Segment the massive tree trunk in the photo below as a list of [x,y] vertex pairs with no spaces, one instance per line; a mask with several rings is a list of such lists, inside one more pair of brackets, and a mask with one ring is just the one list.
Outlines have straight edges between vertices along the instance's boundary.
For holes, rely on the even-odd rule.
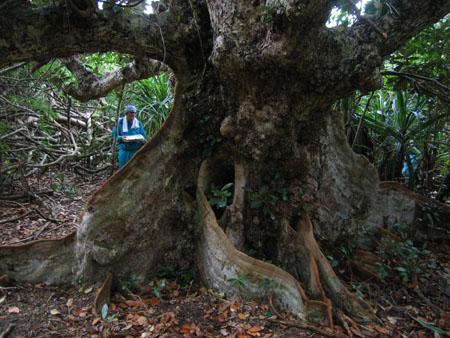
[[[339,281],[319,247],[330,248],[346,238],[357,235],[377,204],[379,186],[376,171],[363,156],[354,154],[345,140],[341,113],[330,110],[333,101],[357,89],[369,90],[382,85],[378,70],[383,58],[407,39],[448,12],[450,1],[392,1],[403,16],[387,15],[374,23],[370,19],[349,27],[326,28],[325,23],[333,6],[334,1],[265,1],[220,1],[205,1],[172,1],[169,10],[156,16],[143,16],[121,13],[113,17],[97,8],[77,7],[78,2],[70,1],[76,8],[70,30],[58,17],[67,7],[51,7],[37,16],[42,33],[32,35],[22,30],[19,42],[5,35],[2,22],[0,37],[1,65],[24,60],[44,61],[52,56],[66,56],[85,51],[117,50],[162,61],[174,70],[177,77],[174,107],[163,127],[127,165],[108,180],[89,200],[76,235],[56,244],[51,263],[43,257],[30,276],[30,247],[8,247],[0,250],[4,258],[0,270],[16,278],[65,283],[82,276],[86,280],[100,280],[109,272],[119,275],[131,270],[142,280],[156,277],[159,266],[177,264],[183,267],[196,267],[204,283],[233,295],[258,299],[274,298],[275,304],[310,320],[327,321],[332,325],[332,303],[361,320],[375,317],[370,306],[354,297]],[[212,182],[217,188],[234,182],[232,203],[223,211],[213,209],[206,198]],[[52,38],[42,46],[35,43],[46,36],[45,27],[56,24],[58,38],[70,38],[70,46]],[[24,25],[39,12],[24,5],[15,9],[25,14],[14,25]],[[248,288],[231,287],[229,280],[248,276]],[[70,267],[53,276],[47,272],[58,261]],[[268,264],[263,260],[271,260],[287,270]],[[84,84],[77,95],[90,88]],[[98,81],[94,92],[101,93]],[[255,252],[253,259],[244,253]],[[20,264],[13,257],[22,257]]]

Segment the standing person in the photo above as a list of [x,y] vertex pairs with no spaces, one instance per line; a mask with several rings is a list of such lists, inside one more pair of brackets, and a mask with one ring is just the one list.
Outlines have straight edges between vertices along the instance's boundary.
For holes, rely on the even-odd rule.
[[116,137],[116,140],[119,145],[119,169],[121,169],[129,160],[147,141],[147,137],[142,124],[136,117],[136,107],[132,105],[125,106],[124,112],[125,116],[119,119],[117,128],[118,130],[116,135],[115,127],[112,131],[112,138]]

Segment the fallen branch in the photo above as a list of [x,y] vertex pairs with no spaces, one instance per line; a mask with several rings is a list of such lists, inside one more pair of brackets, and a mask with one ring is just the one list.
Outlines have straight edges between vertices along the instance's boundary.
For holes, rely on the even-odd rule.
[[79,165],[75,165],[74,168],[74,170],[79,174],[78,169],[80,169],[91,174],[94,174],[110,168],[111,168],[111,164],[110,166],[109,164],[101,168],[97,169],[91,169],[85,168]]
[[[9,201],[22,199],[24,198],[28,198],[31,196],[28,194],[20,194],[22,195],[18,195],[4,196],[0,199],[2,200]],[[52,190],[48,190],[50,191],[45,191],[33,193],[33,195],[51,195],[55,192]]]
[[294,327],[302,329],[306,329],[314,332],[321,335],[329,337],[344,338],[349,338],[349,336],[335,332],[319,328],[308,324],[304,324],[297,322],[294,323],[281,320],[271,319],[266,319],[270,322],[278,325],[282,325]]
[[100,286],[98,290],[94,301],[94,305],[92,309],[94,315],[97,316],[101,316],[102,314],[102,309],[105,304],[109,306],[110,300],[112,281],[113,277],[111,273],[109,272],[108,272],[104,281],[102,285]]
[[68,220],[63,220],[51,218],[47,216],[38,209],[34,209],[39,215],[48,221],[54,222],[57,223],[63,222]]
[[7,329],[3,331],[0,335],[0,338],[4,338],[5,337],[12,331],[15,326],[15,324],[10,324],[7,328]]
[[0,220],[0,224],[3,224],[16,221],[25,217],[33,212],[33,210],[31,210],[24,214],[16,217],[1,221]]

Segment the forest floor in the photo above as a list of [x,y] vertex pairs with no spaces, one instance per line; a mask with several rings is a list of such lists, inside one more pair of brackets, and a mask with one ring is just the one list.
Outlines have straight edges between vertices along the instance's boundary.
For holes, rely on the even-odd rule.
[[[202,287],[191,280],[188,271],[177,271],[175,267],[167,267],[161,274],[161,279],[144,284],[135,284],[131,273],[121,279],[123,285],[129,286],[133,293],[133,297],[118,291],[113,293],[109,308],[104,307],[99,315],[93,313],[94,299],[100,284],[86,285],[77,280],[70,286],[59,287],[40,284],[18,283],[0,277],[0,337],[202,337],[348,337],[439,337],[450,336],[450,249],[449,244],[445,242],[428,244],[429,253],[425,256],[420,255],[414,259],[414,264],[421,267],[422,272],[407,282],[397,278],[381,281],[360,278],[344,265],[336,271],[346,286],[371,303],[381,321],[375,325],[362,325],[345,330],[338,321],[332,329],[316,324],[299,324],[291,314],[276,314],[271,305],[226,298],[223,294]],[[0,245],[20,245],[34,240],[59,238],[75,230],[85,203],[91,194],[106,180],[106,176],[81,176],[65,172],[28,180],[29,189],[37,196],[30,202],[25,198],[9,198],[22,192],[4,190],[0,199]]]

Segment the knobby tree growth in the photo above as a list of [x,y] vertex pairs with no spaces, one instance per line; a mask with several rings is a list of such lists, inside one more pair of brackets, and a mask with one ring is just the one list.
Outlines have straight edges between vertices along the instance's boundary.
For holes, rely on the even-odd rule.
[[[78,85],[66,91],[80,100],[98,98],[122,83],[148,77],[167,65],[176,75],[175,99],[170,115],[160,130],[127,165],[108,180],[89,200],[77,232],[65,238],[0,248],[1,254],[0,270],[16,279],[57,284],[69,283],[75,279],[100,280],[110,272],[117,275],[132,270],[141,280],[155,277],[158,265],[196,266],[203,283],[234,295],[256,299],[270,298],[280,309],[288,309],[300,317],[332,324],[334,318],[344,318],[343,312],[360,321],[376,318],[370,305],[358,299],[342,285],[322,252],[359,233],[362,226],[381,227],[384,219],[400,211],[414,214],[415,196],[393,185],[380,186],[376,171],[365,157],[355,154],[347,143],[341,113],[331,110],[333,102],[358,90],[365,92],[379,88],[382,84],[380,69],[383,59],[424,28],[434,23],[450,11],[450,0],[392,0],[382,15],[359,14],[355,25],[330,28],[325,25],[337,1],[271,0],[217,0],[161,1],[156,8],[158,14],[143,14],[140,0],[119,6],[103,2],[102,8],[93,0],[70,0],[49,2],[7,1],[0,5],[0,68],[19,62],[47,63],[53,58],[70,58],[71,71],[78,79]],[[135,55],[135,62],[104,77],[94,76],[79,64],[76,54],[113,51]],[[388,208],[386,202],[408,199],[407,208]],[[244,288],[232,286],[232,281],[241,281],[243,275],[248,285]],[[263,261],[270,260],[284,266],[285,270]]]

